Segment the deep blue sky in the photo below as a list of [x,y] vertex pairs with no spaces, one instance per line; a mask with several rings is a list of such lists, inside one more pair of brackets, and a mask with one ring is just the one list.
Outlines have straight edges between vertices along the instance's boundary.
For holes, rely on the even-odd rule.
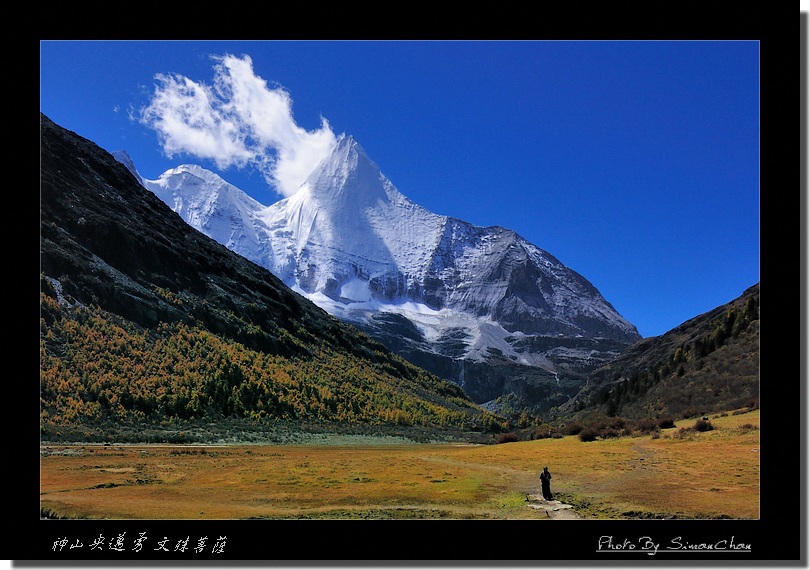
[[589,280],[645,337],[659,335],[689,319],[729,301],[759,280],[759,42],[751,41],[178,41],[48,41],[41,43],[41,110],[54,121],[110,151],[127,150],[143,177],[154,179],[167,169],[187,161],[210,168],[266,205],[282,198],[257,170],[248,167],[219,170],[212,161],[181,153],[167,159],[154,129],[132,118],[150,103],[159,83],[155,74],[176,74],[199,84],[214,84],[214,55],[250,56],[254,75],[290,94],[294,122],[306,132],[320,129],[322,116],[334,132],[353,135],[393,184],[413,201],[433,211],[484,226],[500,225],[514,230]]

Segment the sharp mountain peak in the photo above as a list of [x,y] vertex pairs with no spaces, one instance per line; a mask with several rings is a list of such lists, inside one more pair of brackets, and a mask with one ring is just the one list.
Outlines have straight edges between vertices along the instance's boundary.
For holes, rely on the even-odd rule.
[[[641,338],[634,326],[621,316],[590,282],[548,253],[511,230],[496,226],[485,228],[426,210],[403,195],[371,159],[353,136],[341,134],[329,155],[314,169],[295,194],[265,207],[231,185],[227,194],[212,191],[228,183],[202,175],[202,168],[166,171],[158,180],[142,182],[194,227],[277,275],[284,283],[339,318],[353,323],[434,373],[463,385],[475,381],[464,363],[497,361],[509,366],[524,366],[547,379],[571,372],[577,379],[584,367],[595,367]],[[482,390],[481,401],[499,396],[498,390]]]

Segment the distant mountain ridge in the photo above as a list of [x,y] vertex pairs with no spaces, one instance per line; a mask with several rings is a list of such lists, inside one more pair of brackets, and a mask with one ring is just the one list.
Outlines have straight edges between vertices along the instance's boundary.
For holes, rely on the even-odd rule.
[[[691,319],[659,337],[643,339],[627,347],[608,340],[539,335],[521,337],[520,341],[568,366],[563,374],[521,364],[491,348],[488,361],[459,358],[432,361],[436,367],[455,366],[465,392],[388,353],[382,346],[295,293],[269,271],[192,228],[144,186],[134,166],[123,152],[114,157],[90,142],[41,117],[41,335],[40,388],[43,437],[99,438],[124,433],[140,441],[189,441],[175,422],[182,421],[213,438],[208,426],[226,433],[237,419],[254,432],[273,424],[265,420],[324,422],[342,426],[387,426],[398,431],[423,425],[429,435],[456,428],[495,432],[508,428],[509,422],[474,405],[469,398],[482,402],[497,393],[496,404],[482,407],[500,412],[528,408],[558,422],[617,416],[634,419],[691,416],[759,405],[759,283],[749,288],[737,299]],[[426,342],[421,330],[400,314],[379,312],[370,317],[382,323],[403,349]],[[618,354],[588,370],[577,358],[586,342],[603,355]],[[258,204],[223,182],[216,193],[250,210]],[[169,178],[182,174],[197,180],[217,176],[203,169],[179,168]],[[448,335],[440,349],[463,354],[467,346]],[[219,211],[212,220],[231,219],[234,236],[245,233],[241,216],[229,218]],[[213,211],[223,206],[222,198],[209,201]],[[414,361],[428,352],[412,352]],[[209,195],[192,192],[188,198]],[[187,180],[176,188],[190,188]]]
[[[330,156],[315,169],[295,195],[265,207],[209,171],[194,165],[183,165],[162,174],[157,180],[139,179],[191,225],[246,258],[273,271],[283,282],[342,320],[352,322],[406,358],[447,379],[455,381],[481,403],[521,391],[519,399],[546,407],[571,397],[586,371],[612,358],[641,337],[634,326],[621,316],[585,278],[563,265],[557,259],[505,227],[482,228],[451,217],[434,214],[409,200],[385,177],[351,136],[342,136]],[[533,395],[512,384],[509,377],[529,377],[546,386]],[[126,154],[118,153],[119,160],[126,162]]]
[[618,357],[591,373],[583,390],[559,409],[562,414],[587,416],[596,413],[635,419],[654,417],[687,417],[745,407],[759,407],[760,381],[760,283],[755,283],[738,297],[723,305],[690,319],[660,336],[643,339],[625,350]]

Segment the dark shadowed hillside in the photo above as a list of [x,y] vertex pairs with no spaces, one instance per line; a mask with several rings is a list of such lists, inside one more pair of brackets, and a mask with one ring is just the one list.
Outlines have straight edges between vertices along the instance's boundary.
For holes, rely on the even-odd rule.
[[759,405],[760,334],[759,319],[759,283],[745,291],[739,298],[690,320],[661,336],[642,340],[625,351],[617,358],[594,372],[589,378],[587,386],[570,402],[560,409],[565,416],[586,417],[596,415],[619,416],[632,419],[694,416],[712,412]]
[[234,253],[187,225],[106,151],[87,140],[55,124],[43,115],[41,121],[41,408],[43,438],[82,437],[88,439],[167,437],[219,437],[233,426],[258,432],[286,423],[361,429],[500,430],[498,419],[474,405],[455,384],[443,381],[400,359],[356,329],[340,322],[287,288],[268,271]]

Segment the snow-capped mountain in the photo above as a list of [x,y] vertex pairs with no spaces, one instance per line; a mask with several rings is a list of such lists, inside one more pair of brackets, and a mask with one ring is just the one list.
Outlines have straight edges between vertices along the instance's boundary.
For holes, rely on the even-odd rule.
[[[400,193],[351,136],[340,137],[330,156],[317,167],[294,195],[266,207],[214,174],[198,166],[184,165],[165,172],[156,180],[139,179],[192,226],[280,277],[286,284],[337,317],[357,324],[408,358],[464,385],[471,368],[465,364],[495,362],[532,367],[559,385],[560,375],[603,362],[640,337],[635,327],[621,316],[584,277],[560,263],[555,257],[503,227],[482,228],[454,218],[429,212]],[[478,396],[483,403],[499,392],[487,389]],[[126,164],[126,154],[117,157]]]

